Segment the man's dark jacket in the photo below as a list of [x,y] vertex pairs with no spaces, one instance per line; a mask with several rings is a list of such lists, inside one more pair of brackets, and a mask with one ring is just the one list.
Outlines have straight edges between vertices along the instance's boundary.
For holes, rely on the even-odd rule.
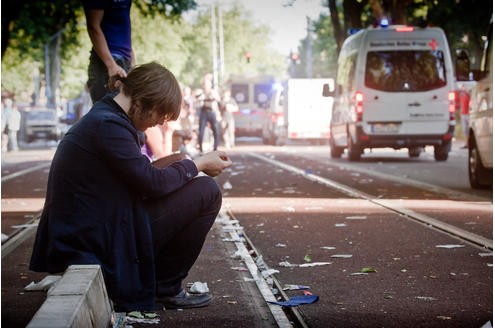
[[139,133],[134,127],[126,114],[112,98],[107,96],[99,102],[76,124],[68,131],[59,145],[53,159],[49,175],[45,204],[40,220],[30,265],[30,270],[54,273],[62,272],[71,264],[101,264],[108,293],[117,308],[122,311],[141,310],[150,310],[154,308],[155,285],[153,247],[149,221],[143,205],[143,199],[163,196],[180,188],[198,173],[195,164],[190,160],[183,160],[163,169],[154,168],[141,152]]

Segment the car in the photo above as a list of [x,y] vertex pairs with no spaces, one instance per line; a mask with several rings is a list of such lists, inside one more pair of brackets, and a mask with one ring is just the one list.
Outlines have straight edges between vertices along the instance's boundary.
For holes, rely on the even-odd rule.
[[61,131],[58,117],[56,112],[54,109],[42,108],[32,108],[25,111],[24,127],[25,131],[24,135],[26,142],[30,143],[31,142],[38,139],[58,141],[61,135]]
[[471,92],[469,120],[468,154],[468,171],[470,184],[473,189],[488,189],[492,187],[493,183],[493,92],[492,51],[492,24],[490,24],[489,32],[485,44],[481,67],[481,78]]

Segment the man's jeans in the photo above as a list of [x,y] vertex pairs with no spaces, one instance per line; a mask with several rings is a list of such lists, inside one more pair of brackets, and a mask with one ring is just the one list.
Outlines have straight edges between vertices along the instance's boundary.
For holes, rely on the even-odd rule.
[[209,123],[213,133],[214,141],[213,150],[217,150],[219,142],[219,129],[216,115],[214,111],[210,109],[201,109],[199,117],[199,134],[198,138],[199,150],[203,153],[203,141],[206,125],[208,123]]
[[[108,71],[105,65],[94,51],[92,49],[89,62],[88,71],[88,79],[87,83],[91,97],[93,103],[94,103],[104,97],[106,94],[112,92],[108,89],[107,85],[109,77],[108,75]],[[130,69],[130,61],[122,57],[117,55],[112,55],[117,64],[123,68],[127,73]],[[117,90],[112,93],[117,93]]]
[[157,297],[178,295],[182,287],[182,282],[195,262],[200,253],[207,235],[214,222],[221,207],[222,199],[222,194],[215,180],[208,176],[200,176],[193,179],[180,189],[159,199],[147,200],[146,208],[149,215],[153,239],[155,261]]

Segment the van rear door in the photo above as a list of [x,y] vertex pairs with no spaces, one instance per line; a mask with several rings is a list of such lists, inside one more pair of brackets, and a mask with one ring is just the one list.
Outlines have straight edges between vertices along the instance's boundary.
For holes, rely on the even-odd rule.
[[441,38],[433,38],[430,32],[424,34],[428,37],[418,35],[424,31],[419,31],[417,37],[415,33],[401,34],[401,39],[393,39],[393,35],[397,38],[398,33],[389,35],[387,41],[382,41],[371,38],[368,44],[365,61],[365,68],[363,92],[364,100],[363,122],[367,123],[363,127],[366,134],[405,134],[410,135],[433,134],[442,134],[448,131],[450,118],[449,111],[449,92],[453,90],[449,86],[452,82],[446,67],[446,56],[450,53],[438,45]]

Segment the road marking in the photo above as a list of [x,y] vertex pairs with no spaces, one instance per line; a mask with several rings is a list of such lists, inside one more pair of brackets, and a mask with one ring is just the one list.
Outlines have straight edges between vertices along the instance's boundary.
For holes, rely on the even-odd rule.
[[50,167],[51,163],[52,162],[48,163],[43,163],[30,168],[19,171],[11,174],[4,177],[2,177],[1,182],[4,182],[13,179],[31,172]]
[[269,163],[273,165],[300,175],[309,180],[318,182],[331,188],[336,189],[343,193],[352,197],[364,199],[370,202],[395,212],[415,221],[426,224],[438,230],[460,238],[473,244],[479,247],[479,246],[493,250],[493,244],[492,240],[486,238],[472,233],[449,224],[405,208],[398,206],[396,202],[392,202],[377,198],[373,196],[337,182],[314,174],[288,164],[254,153],[247,153],[251,156]]

